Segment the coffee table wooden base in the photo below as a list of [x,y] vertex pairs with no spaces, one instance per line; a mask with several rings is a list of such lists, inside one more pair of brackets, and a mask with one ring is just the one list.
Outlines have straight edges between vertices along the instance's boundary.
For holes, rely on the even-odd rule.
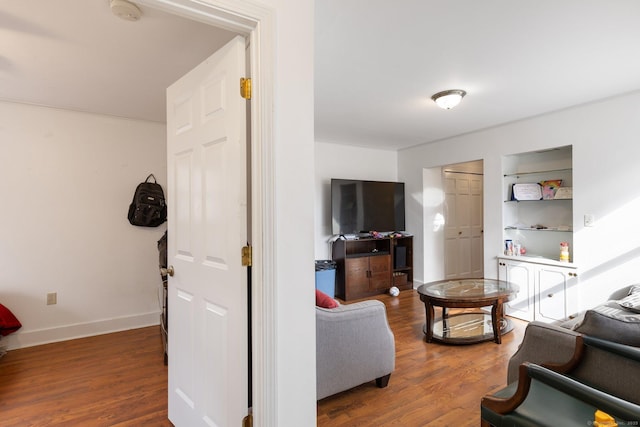
[[[460,345],[471,344],[488,341],[496,341],[493,326],[492,316],[488,313],[476,312],[464,312],[447,316],[443,319],[436,319],[434,322],[430,342],[437,342],[449,344]],[[501,336],[513,330],[513,324],[508,318],[502,318],[499,322],[499,334]],[[423,330],[426,338],[427,334],[427,329],[425,323]]]
[[[454,344],[466,344],[485,341],[492,338],[497,344],[501,344],[501,335],[511,329],[505,327],[510,324],[504,320],[503,304],[511,300],[519,290],[518,286],[508,282],[491,279],[480,278],[476,279],[444,280],[423,284],[417,288],[421,301],[425,304],[426,324],[424,330],[426,342],[436,341]],[[463,314],[479,313],[480,317],[464,318],[459,315],[448,316],[449,309],[454,308],[464,310]],[[442,325],[439,331],[435,329],[435,307],[440,307],[442,311]],[[490,307],[491,314],[485,314],[485,309]]]

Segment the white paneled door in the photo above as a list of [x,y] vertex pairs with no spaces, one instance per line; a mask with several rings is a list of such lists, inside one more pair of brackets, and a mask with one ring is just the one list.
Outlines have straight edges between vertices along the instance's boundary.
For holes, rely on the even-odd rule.
[[241,251],[247,240],[247,161],[245,115],[246,102],[239,94],[239,81],[245,70],[245,40],[238,36],[167,89],[168,218],[169,264],[173,266],[174,274],[169,280],[169,333],[168,344],[169,376],[169,418],[176,427],[213,426],[239,426],[247,413],[248,381],[247,268],[241,265]]
[[444,229],[445,241],[445,279],[452,279],[483,277],[483,175],[455,172],[444,172],[445,208],[445,225]]

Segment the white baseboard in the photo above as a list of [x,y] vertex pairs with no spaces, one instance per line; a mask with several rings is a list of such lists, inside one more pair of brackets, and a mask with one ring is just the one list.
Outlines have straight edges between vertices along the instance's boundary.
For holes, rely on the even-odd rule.
[[80,338],[133,329],[157,325],[160,323],[160,311],[149,313],[102,320],[86,323],[68,325],[52,328],[20,332],[20,331],[2,338],[2,344],[7,350],[11,350]]

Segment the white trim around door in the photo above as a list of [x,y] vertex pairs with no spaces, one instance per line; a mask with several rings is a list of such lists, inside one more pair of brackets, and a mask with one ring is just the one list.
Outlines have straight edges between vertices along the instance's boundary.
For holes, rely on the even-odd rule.
[[254,425],[266,426],[277,425],[278,415],[277,395],[276,348],[277,337],[275,257],[276,251],[276,221],[274,180],[275,176],[273,135],[274,119],[271,107],[274,103],[275,35],[275,12],[269,7],[254,1],[244,0],[209,0],[205,2],[193,0],[137,0],[137,3],[242,34],[248,38],[250,45],[250,72],[253,83],[253,95],[251,103],[251,231],[253,251],[252,274],[252,345],[253,411]]

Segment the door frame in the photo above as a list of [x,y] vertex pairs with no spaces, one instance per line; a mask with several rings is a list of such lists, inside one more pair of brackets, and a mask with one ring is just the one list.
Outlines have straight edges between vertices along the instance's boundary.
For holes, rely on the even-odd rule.
[[276,238],[274,138],[274,117],[270,106],[274,105],[275,39],[275,11],[271,8],[251,0],[209,0],[205,3],[193,0],[137,0],[137,3],[200,22],[232,31],[245,36],[249,41],[249,59],[253,90],[251,104],[250,132],[251,148],[251,193],[249,197],[251,205],[251,244],[253,248],[252,259],[252,346],[253,416],[255,425],[276,425],[277,417],[276,345],[277,339],[275,270]]

